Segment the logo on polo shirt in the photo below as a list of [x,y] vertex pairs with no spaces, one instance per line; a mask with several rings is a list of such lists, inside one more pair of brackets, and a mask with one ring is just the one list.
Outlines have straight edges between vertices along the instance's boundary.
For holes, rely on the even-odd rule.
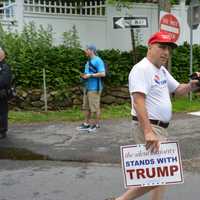
[[159,76],[157,75],[155,75],[154,78],[155,83],[159,85],[163,85],[167,83],[167,80],[165,79],[161,80]]

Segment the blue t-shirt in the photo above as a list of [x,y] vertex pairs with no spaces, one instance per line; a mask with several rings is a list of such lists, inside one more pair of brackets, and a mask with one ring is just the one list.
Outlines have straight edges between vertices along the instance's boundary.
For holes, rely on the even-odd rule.
[[[85,70],[84,73],[87,74],[92,74],[96,73],[105,72],[105,68],[103,60],[100,57],[96,56],[91,59],[90,58],[91,65],[95,67],[96,71],[95,73],[94,71],[90,69],[89,65],[89,61],[87,62],[85,66]],[[102,81],[100,77],[96,78],[98,77],[91,77],[87,79],[85,83],[86,89],[88,91],[100,91],[104,88],[103,87]]]

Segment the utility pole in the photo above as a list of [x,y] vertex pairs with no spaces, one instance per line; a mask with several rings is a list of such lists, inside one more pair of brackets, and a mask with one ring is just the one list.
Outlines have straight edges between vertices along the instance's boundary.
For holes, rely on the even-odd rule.
[[171,12],[171,4],[169,0],[159,0],[158,3],[158,28],[159,30],[160,16],[160,11],[162,10],[169,13]]

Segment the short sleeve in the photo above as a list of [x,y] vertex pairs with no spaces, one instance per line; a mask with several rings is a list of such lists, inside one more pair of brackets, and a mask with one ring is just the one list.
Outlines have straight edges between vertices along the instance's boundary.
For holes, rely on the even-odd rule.
[[176,80],[175,80],[171,74],[165,69],[165,71],[167,78],[168,88],[170,93],[172,93],[176,90],[180,83]]
[[103,60],[99,57],[98,56],[94,57],[92,60],[91,58],[91,63],[95,68],[97,72],[105,72],[105,66]]
[[145,94],[146,96],[150,90],[151,86],[151,82],[152,82],[151,76],[145,71],[145,68],[140,67],[140,68],[137,66],[135,66],[131,71],[129,75],[129,92],[131,93],[136,92],[140,92]]
[[98,72],[105,72],[105,66],[103,60],[100,58],[95,61],[98,63],[96,63],[98,70]]

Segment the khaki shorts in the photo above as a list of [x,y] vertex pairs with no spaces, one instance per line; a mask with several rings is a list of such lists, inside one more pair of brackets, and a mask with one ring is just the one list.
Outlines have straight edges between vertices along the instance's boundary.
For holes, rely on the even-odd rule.
[[92,92],[88,91],[90,92],[85,93],[87,92],[84,93],[83,100],[83,107],[82,105],[83,110],[88,110],[93,113],[101,111],[100,110],[100,102],[101,92]]
[[[141,128],[138,124],[137,122],[133,122],[132,132],[133,134],[134,141],[138,144],[145,144],[145,141],[144,134]],[[152,128],[156,135],[159,137],[160,141],[164,141],[167,140],[168,134],[167,130],[166,129],[156,125],[151,124],[152,126]]]

